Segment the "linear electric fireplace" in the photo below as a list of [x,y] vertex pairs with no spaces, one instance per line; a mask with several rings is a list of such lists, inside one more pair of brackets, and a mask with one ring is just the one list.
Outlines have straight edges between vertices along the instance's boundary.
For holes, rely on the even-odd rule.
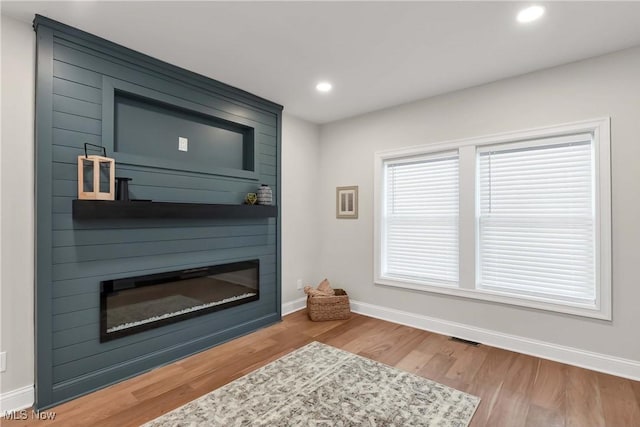
[[259,299],[259,259],[226,264],[111,280],[102,281],[100,285],[100,341],[103,342],[186,319]]

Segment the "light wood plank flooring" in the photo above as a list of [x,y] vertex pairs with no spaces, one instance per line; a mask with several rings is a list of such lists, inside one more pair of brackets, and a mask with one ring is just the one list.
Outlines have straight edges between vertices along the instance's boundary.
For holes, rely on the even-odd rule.
[[417,374],[481,397],[481,402],[470,426],[610,426],[615,427],[640,426],[640,383],[559,363],[482,345],[476,347],[453,341],[444,336],[355,314],[349,320],[314,323],[308,320],[304,310],[285,317],[283,322],[182,360],[51,409],[57,415],[54,421],[1,421],[2,427],[38,425],[43,426],[137,426],[215,389],[312,341],[319,341]]

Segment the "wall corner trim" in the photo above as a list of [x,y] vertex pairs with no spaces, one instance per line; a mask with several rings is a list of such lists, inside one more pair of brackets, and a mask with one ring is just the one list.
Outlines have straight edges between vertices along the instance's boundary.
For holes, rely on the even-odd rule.
[[30,407],[34,404],[35,396],[34,384],[31,384],[18,389],[12,390],[4,393],[0,393],[0,415],[3,415],[8,412],[17,411]]
[[293,313],[302,309],[306,308],[306,297],[302,297],[291,301],[282,303],[282,316]]
[[640,361],[631,360],[575,348],[503,333],[430,317],[418,314],[352,300],[351,307],[353,312],[364,315],[449,336],[454,336],[496,347],[601,372],[630,379],[636,381],[640,380]]

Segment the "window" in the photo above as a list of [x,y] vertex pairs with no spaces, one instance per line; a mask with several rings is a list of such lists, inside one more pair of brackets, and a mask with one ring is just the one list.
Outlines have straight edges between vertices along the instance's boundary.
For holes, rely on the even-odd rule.
[[479,150],[479,265],[480,269],[479,286],[484,289],[591,304],[595,303],[595,298],[593,180],[593,160],[590,134],[583,134],[551,141],[544,141],[542,145],[507,144],[503,146],[492,146]]
[[462,296],[600,318],[610,319],[611,307],[610,193],[609,119],[605,119],[386,152],[376,153],[375,282],[380,284]]
[[383,225],[384,230],[383,251],[383,271],[385,275],[419,283],[426,282],[448,285],[458,285],[458,159],[457,152],[391,161],[385,163],[384,180],[385,178]]

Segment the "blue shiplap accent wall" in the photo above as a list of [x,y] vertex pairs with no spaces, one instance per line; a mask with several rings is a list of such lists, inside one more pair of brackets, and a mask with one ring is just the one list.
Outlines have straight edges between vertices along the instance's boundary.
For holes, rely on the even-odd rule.
[[[220,118],[254,128],[258,179],[201,173],[129,163],[115,155],[117,175],[134,178],[130,187],[131,197],[157,201],[240,204],[246,194],[265,182],[272,187],[277,204],[280,200],[280,140],[282,107],[242,91],[175,67],[38,15],[34,23],[38,40],[36,117],[37,219],[36,347],[37,351],[36,406],[42,409],[244,334],[280,319],[280,220],[275,218],[252,220],[214,219],[188,220],[126,220],[74,221],[71,214],[72,202],[77,196],[77,158],[85,142],[102,145],[104,141],[102,84],[106,77],[202,105]],[[260,259],[260,300],[105,343],[99,343],[99,284],[102,280],[246,260]],[[152,152],[153,141],[140,141]]]

